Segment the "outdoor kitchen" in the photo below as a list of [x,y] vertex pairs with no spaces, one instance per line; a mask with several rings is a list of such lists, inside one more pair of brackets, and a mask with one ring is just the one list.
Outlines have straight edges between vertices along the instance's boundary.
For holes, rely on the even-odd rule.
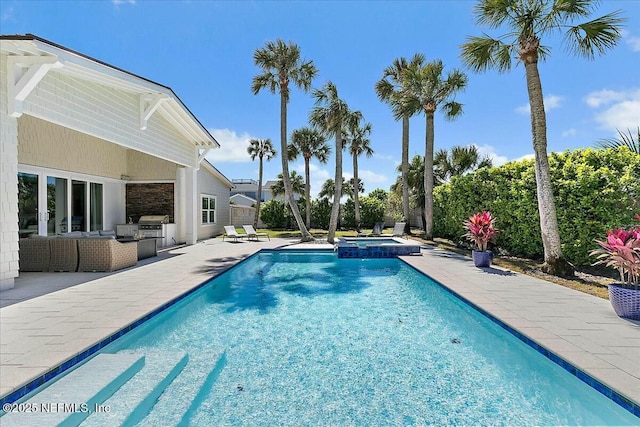
[[157,242],[157,247],[162,248],[177,245],[177,227],[174,221],[174,183],[128,183],[126,187],[126,210],[127,224],[116,224],[116,233],[118,237],[147,238],[155,238]]

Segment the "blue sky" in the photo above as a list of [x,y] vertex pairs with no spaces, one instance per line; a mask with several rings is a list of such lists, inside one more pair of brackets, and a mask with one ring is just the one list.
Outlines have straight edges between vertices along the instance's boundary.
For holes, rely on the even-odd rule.
[[[532,151],[524,69],[520,65],[505,75],[496,72],[475,75],[461,65],[459,48],[467,36],[488,32],[492,36],[503,34],[475,25],[472,13],[474,1],[302,1],[155,1],[135,0],[71,1],[22,1],[0,0],[0,33],[5,34],[34,34],[172,88],[223,147],[207,157],[229,178],[257,178],[258,166],[245,152],[250,138],[270,138],[279,147],[279,97],[266,91],[254,96],[250,89],[252,77],[260,71],[253,63],[253,51],[276,37],[299,44],[303,57],[313,60],[320,73],[312,85],[319,88],[329,80],[336,84],[339,94],[353,110],[359,110],[372,125],[371,144],[376,154],[371,159],[361,158],[359,170],[367,192],[377,188],[388,189],[395,179],[401,153],[401,123],[394,121],[388,105],[379,102],[373,88],[385,68],[398,56],[410,57],[417,52],[423,52],[428,60],[442,59],[446,70],[457,68],[468,74],[468,88],[455,99],[464,104],[464,115],[450,123],[437,114],[435,125],[435,149],[474,144],[497,164],[531,155]],[[550,58],[539,66],[546,103],[549,152],[593,146],[598,138],[616,136],[616,129],[636,128],[640,123],[640,1],[605,0],[593,17],[621,8],[628,20],[622,41],[613,50],[593,61],[571,56],[562,46],[560,37],[542,40],[553,49]],[[294,88],[289,106],[288,131],[308,125],[308,115],[314,103],[310,96]],[[411,118],[410,155],[424,154],[425,116]],[[312,196],[319,191],[321,183],[334,176],[333,160],[326,164],[312,163]],[[281,169],[279,157],[265,164],[264,180],[274,179]],[[344,176],[352,177],[351,159],[345,156]],[[302,161],[295,161],[291,167],[303,174]]]

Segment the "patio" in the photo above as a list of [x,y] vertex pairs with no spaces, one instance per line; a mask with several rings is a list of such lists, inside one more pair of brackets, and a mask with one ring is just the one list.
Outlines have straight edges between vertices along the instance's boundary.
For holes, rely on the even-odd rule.
[[[270,241],[230,243],[218,238],[167,251],[136,266],[116,273],[30,273],[19,278],[15,289],[0,293],[0,300],[4,306],[0,311],[1,397],[5,396],[44,373],[81,353],[91,346],[214,276],[222,272],[261,249],[287,246],[291,248],[330,248],[330,245],[292,245],[289,239],[274,239]],[[640,407],[640,368],[637,363],[637,356],[640,352],[640,323],[619,319],[610,307],[608,301],[530,277],[495,268],[476,269],[469,258],[423,245],[422,256],[403,257],[404,261],[428,275],[528,339],[549,350],[635,403],[636,412]]]

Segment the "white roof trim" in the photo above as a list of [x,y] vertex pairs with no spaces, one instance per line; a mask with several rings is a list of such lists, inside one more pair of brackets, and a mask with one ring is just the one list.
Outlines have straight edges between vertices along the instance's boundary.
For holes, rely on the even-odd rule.
[[161,97],[167,100],[158,104],[148,116],[157,111],[164,117],[189,141],[198,148],[218,148],[219,144],[211,134],[204,127],[170,88],[133,74],[118,68],[33,35],[24,36],[0,36],[0,50],[9,56],[40,56],[49,55],[55,57],[57,63],[63,66],[55,71],[77,78],[99,83],[119,90],[138,94],[142,97]]

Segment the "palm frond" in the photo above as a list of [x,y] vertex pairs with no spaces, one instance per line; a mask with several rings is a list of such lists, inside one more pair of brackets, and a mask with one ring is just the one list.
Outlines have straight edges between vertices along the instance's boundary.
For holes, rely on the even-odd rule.
[[627,129],[628,135],[618,130],[619,138],[609,138],[601,139],[597,141],[597,145],[603,148],[611,148],[615,149],[624,146],[628,147],[631,152],[638,154],[640,154],[640,127],[638,127],[636,131],[636,135],[634,136],[631,129]]
[[584,56],[590,59],[594,58],[596,52],[601,55],[607,50],[615,46],[621,37],[621,31],[622,25],[626,20],[622,15],[620,11],[616,11],[595,19],[588,22],[569,27],[565,35],[565,40],[570,52],[576,55]]
[[482,37],[474,36],[467,37],[467,41],[461,47],[462,52],[461,57],[463,64],[475,72],[484,72],[491,68],[495,68],[500,72],[505,72],[511,70],[513,45],[507,44],[500,40],[492,38],[485,34]]

